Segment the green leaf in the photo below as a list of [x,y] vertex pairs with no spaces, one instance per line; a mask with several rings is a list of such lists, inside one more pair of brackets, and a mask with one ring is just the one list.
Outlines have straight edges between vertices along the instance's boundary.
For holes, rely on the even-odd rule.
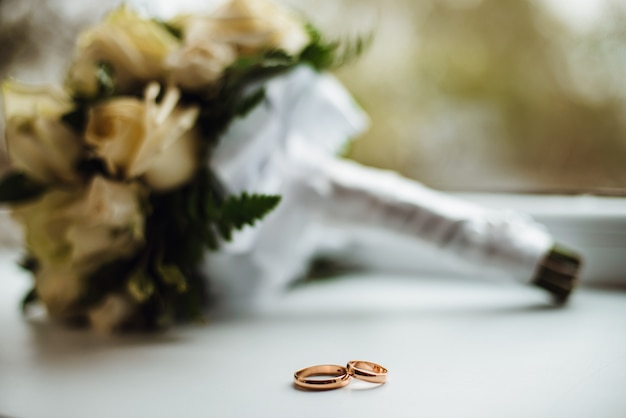
[[273,195],[251,194],[244,192],[241,195],[228,197],[223,203],[220,209],[221,215],[221,222],[232,225],[233,228],[240,229],[247,225],[253,226],[256,222],[262,218],[276,207],[281,200],[281,196]]
[[130,294],[140,303],[144,302],[150,298],[155,292],[155,286],[154,279],[146,272],[145,268],[142,264],[140,267],[130,274],[127,284],[127,288]]
[[26,314],[27,311],[29,306],[34,303],[38,301],[39,297],[34,286],[31,290],[26,293],[21,302],[21,309],[23,314]]
[[109,62],[102,61],[97,64],[94,70],[97,84],[97,91],[94,96],[87,96],[80,94],[74,97],[75,108],[61,116],[61,121],[71,128],[76,134],[82,134],[87,126],[88,118],[88,113],[91,106],[100,101],[112,97],[115,93],[115,71],[113,66]]
[[260,81],[271,76],[277,75],[295,66],[298,62],[295,58],[280,50],[269,50],[254,56],[240,58],[225,70],[223,79],[224,81],[219,100],[216,104],[220,107],[224,107],[224,101],[238,100],[243,90],[253,82]]
[[39,268],[39,262],[36,257],[31,254],[27,254],[18,262],[18,266],[23,269],[33,274],[36,273]]
[[78,94],[73,98],[78,107],[79,111],[86,112],[82,116],[78,113],[70,112],[65,117],[65,121],[69,123],[71,127],[79,127],[82,117],[86,118],[87,107],[101,100],[112,97],[115,93],[116,82],[115,75],[115,69],[112,64],[106,61],[101,61],[96,64],[94,69],[93,69],[97,85],[97,90],[93,96]]
[[79,134],[83,132],[87,124],[87,106],[78,106],[78,107],[66,113],[61,116],[61,121],[71,128],[74,132]]
[[182,293],[186,292],[188,289],[186,277],[184,275],[178,267],[172,264],[167,265],[159,263],[156,267],[158,272],[164,283],[175,286],[177,292]]
[[259,88],[251,94],[244,98],[237,106],[235,110],[235,115],[239,117],[244,117],[265,99],[266,95],[266,91],[265,88]]
[[115,91],[115,71],[113,66],[109,62],[102,61],[97,64],[96,69],[96,77],[98,84],[98,98],[104,98],[109,97],[113,95]]
[[219,220],[218,220],[216,225],[219,232],[223,239],[227,241],[231,241],[232,239],[232,232],[234,228],[234,226],[232,223],[225,219],[221,219]]
[[124,286],[128,278],[130,273],[134,268],[137,262],[136,259],[119,259],[103,265],[102,265],[82,279],[84,282],[90,284],[85,286],[86,291],[73,308],[77,311],[87,309],[97,304],[106,296],[111,292]]
[[179,40],[183,40],[183,33],[182,29],[167,22],[160,19],[155,18],[151,20],[164,28],[167,32],[175,38]]
[[11,172],[0,181],[0,203],[20,203],[35,199],[45,192],[46,186],[29,178],[28,176],[20,172]]
[[84,178],[89,178],[97,176],[101,176],[105,178],[112,178],[106,167],[106,163],[102,159],[96,158],[89,158],[87,159],[83,159],[78,162],[75,167],[76,171]]
[[216,250],[220,247],[219,246],[218,240],[216,234],[212,225],[207,225],[204,230],[204,238],[203,242],[205,246],[211,250]]
[[372,33],[357,37],[353,39],[345,39],[341,41],[328,41],[324,40],[320,32],[312,25],[308,23],[307,28],[311,42],[300,54],[297,61],[306,62],[318,70],[332,70],[338,68],[351,62],[357,58],[371,45],[373,38]]

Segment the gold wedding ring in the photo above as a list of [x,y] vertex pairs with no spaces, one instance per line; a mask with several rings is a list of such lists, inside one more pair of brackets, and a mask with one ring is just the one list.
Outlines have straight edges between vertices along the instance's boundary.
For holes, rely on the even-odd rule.
[[[317,365],[304,368],[299,370],[294,373],[294,384],[299,387],[310,390],[328,390],[340,388],[346,385],[350,382],[351,375],[348,373],[348,369],[345,367],[337,365]],[[311,377],[318,377],[320,376],[329,377],[325,379],[311,379]]]
[[380,365],[372,362],[358,360],[356,361],[353,360],[348,362],[347,366],[348,374],[353,377],[364,381],[381,384],[386,382],[388,370]]

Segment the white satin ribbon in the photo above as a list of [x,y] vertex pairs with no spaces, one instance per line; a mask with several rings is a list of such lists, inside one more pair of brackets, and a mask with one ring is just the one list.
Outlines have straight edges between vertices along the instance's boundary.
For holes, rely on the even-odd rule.
[[322,248],[340,250],[351,240],[349,233],[337,233],[337,225],[379,229],[414,238],[474,264],[498,268],[506,274],[526,282],[532,278],[539,261],[553,244],[552,238],[542,226],[519,214],[482,208],[433,190],[393,173],[366,167],[335,157],[347,140],[356,136],[367,127],[368,119],[343,87],[332,77],[303,66],[266,83],[266,100],[244,118],[233,123],[212,156],[211,166],[230,191],[281,194],[283,198],[278,208],[255,227],[236,233],[232,242],[225,243],[219,252],[207,254],[206,269],[212,281],[231,303],[251,307],[251,300],[260,300],[280,289],[303,273],[312,257]]

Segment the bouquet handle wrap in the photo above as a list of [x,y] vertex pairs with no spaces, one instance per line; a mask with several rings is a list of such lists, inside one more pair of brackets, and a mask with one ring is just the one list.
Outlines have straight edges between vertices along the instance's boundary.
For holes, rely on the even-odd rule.
[[208,254],[206,265],[210,276],[223,286],[257,296],[273,288],[280,288],[304,273],[309,262],[320,248],[339,248],[345,244],[337,235],[329,237],[323,227],[330,224],[336,230],[344,227],[375,228],[421,241],[475,265],[495,268],[521,281],[545,288],[560,302],[564,302],[573,288],[579,264],[577,256],[559,249],[545,228],[528,217],[511,211],[490,210],[430,189],[419,183],[390,172],[366,167],[337,157],[336,153],[346,138],[356,135],[368,125],[366,117],[341,86],[328,75],[317,73],[307,68],[299,68],[284,76],[268,82],[266,102],[231,128],[214,154],[212,165],[227,187],[235,191],[246,189],[261,193],[280,193],[283,198],[278,208],[258,225],[241,232],[218,253]]
[[317,175],[311,182],[325,202],[324,217],[328,222],[345,225],[364,226],[398,234],[420,241],[472,264],[502,271],[522,282],[539,286],[551,292],[557,302],[564,302],[574,287],[580,263],[577,256],[556,243],[545,227],[523,214],[509,210],[495,210],[479,206],[441,192],[430,189],[415,181],[404,178],[395,173],[366,167],[346,160],[319,156]]

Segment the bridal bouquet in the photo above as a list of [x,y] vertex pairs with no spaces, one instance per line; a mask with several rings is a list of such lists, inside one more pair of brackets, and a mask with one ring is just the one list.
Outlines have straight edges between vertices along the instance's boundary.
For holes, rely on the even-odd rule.
[[361,40],[345,44],[325,42],[313,27],[298,16],[266,0],[232,0],[208,16],[189,15],[163,21],[146,18],[125,7],[115,10],[101,23],[81,34],[63,86],[29,86],[10,81],[2,84],[8,152],[14,169],[0,181],[0,201],[10,205],[13,217],[23,226],[27,254],[22,263],[34,276],[34,286],[23,300],[23,308],[34,302],[42,302],[50,317],[89,324],[107,330],[126,327],[157,328],[175,320],[199,318],[206,301],[206,281],[199,269],[205,253],[231,238],[234,231],[255,223],[279,205],[280,195],[243,192],[229,195],[209,164],[211,154],[231,122],[251,111],[265,99],[264,80],[305,64],[317,71],[332,68],[359,54],[364,44]]

